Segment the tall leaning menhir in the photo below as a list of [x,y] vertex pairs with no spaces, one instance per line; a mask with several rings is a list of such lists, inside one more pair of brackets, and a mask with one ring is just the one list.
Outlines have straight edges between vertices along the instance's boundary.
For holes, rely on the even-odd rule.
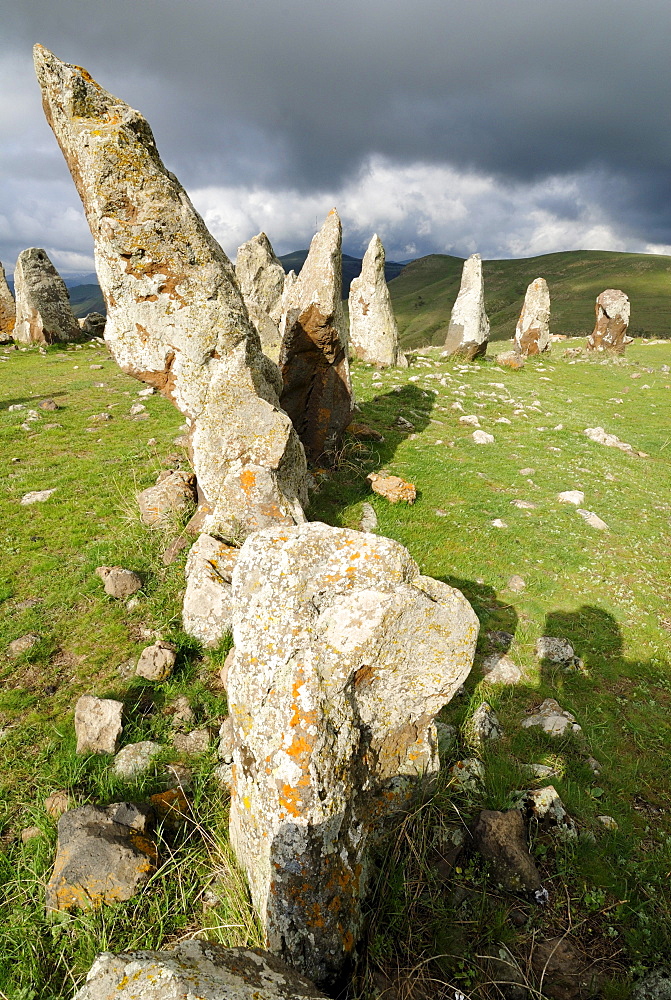
[[34,46],[34,60],[46,117],[56,136],[79,193],[94,240],[96,269],[109,314],[104,337],[122,370],[158,388],[185,416],[189,429],[190,451],[199,486],[199,529],[228,540],[241,541],[253,530],[278,522],[290,524],[304,521],[302,506],[306,501],[304,452],[288,416],[278,407],[281,382],[277,368],[264,357],[257,332],[251,323],[229,259],[208,230],[177,179],[162,163],[149,125],[140,113],[102,89],[83,68],[64,63],[40,45]]

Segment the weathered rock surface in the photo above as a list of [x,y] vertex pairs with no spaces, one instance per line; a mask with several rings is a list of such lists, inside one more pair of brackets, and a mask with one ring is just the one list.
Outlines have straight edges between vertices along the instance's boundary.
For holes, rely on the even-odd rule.
[[538,277],[528,286],[522,310],[516,328],[514,339],[516,351],[522,356],[534,355],[549,350],[551,345],[549,328],[550,314],[550,296],[548,286],[544,278]]
[[0,261],[0,343],[8,343],[12,338],[15,324],[16,310],[15,301],[6,279],[4,267]]
[[250,317],[259,335],[263,351],[273,362],[278,363],[281,343],[279,324],[282,312],[282,299],[285,282],[285,273],[281,263],[274,253],[272,246],[266,234],[262,232],[238,248],[235,269],[236,276]]
[[113,567],[101,566],[96,569],[96,574],[103,580],[105,593],[116,599],[125,599],[138,592],[142,587],[142,581],[139,575],[133,571],[117,566]]
[[482,272],[482,262],[479,254],[473,254],[464,262],[460,289],[452,310],[448,331],[443,351],[444,356],[459,355],[471,360],[486,353],[490,327],[485,309],[484,294],[484,284]]
[[162,640],[158,640],[153,644],[147,647],[141,653],[136,669],[136,675],[152,681],[162,681],[167,679],[172,673],[176,660],[177,655],[175,646]]
[[286,529],[264,529],[246,540],[233,574],[235,657],[228,673],[227,696],[234,733],[230,834],[238,858],[247,873],[253,900],[271,948],[320,983],[333,979],[351,954],[362,926],[360,904],[368,876],[368,850],[382,816],[408,803],[420,777],[439,770],[434,716],[450,700],[470,671],[478,628],[477,619],[462,593],[422,575],[404,547],[387,538],[312,523]]
[[540,636],[536,643],[536,655],[539,660],[546,660],[559,665],[567,667],[571,667],[576,666],[579,661],[571,644],[567,639],[550,636]]
[[474,830],[475,845],[482,855],[493,862],[503,883],[509,890],[533,892],[541,888],[541,878],[527,847],[526,828],[522,814],[519,810],[514,809],[504,812],[485,810],[481,812]]
[[146,489],[139,493],[137,498],[142,521],[145,525],[159,527],[170,522],[170,519],[186,511],[196,501],[195,478],[191,472],[179,470],[165,470],[160,473],[154,486]]
[[634,452],[631,445],[620,440],[616,435],[607,433],[603,427],[585,428],[584,434],[594,442],[603,444],[608,447],[613,447],[625,452]]
[[78,699],[75,709],[74,723],[77,740],[77,753],[115,753],[119,736],[122,730],[122,720],[123,703],[113,699],[102,699],[89,695],[83,695]]
[[465,742],[475,752],[482,753],[487,743],[501,738],[503,731],[498,718],[489,703],[483,701],[466,723],[464,732]]
[[54,819],[58,819],[61,815],[72,807],[73,803],[72,799],[68,790],[62,789],[54,792],[44,799],[43,806],[45,811],[50,818]]
[[393,504],[400,502],[405,502],[410,504],[414,503],[416,496],[416,489],[414,485],[404,480],[400,477],[391,475],[382,475],[375,473],[370,473],[366,478],[374,492],[383,497]]
[[325,996],[311,983],[273,956],[260,950],[241,948],[225,949],[219,945],[201,941],[182,941],[169,951],[150,951],[132,952],[115,955],[106,952],[99,954],[87,976],[86,983],[73,1000],[157,1000],[182,1000],[186,997],[204,1000],[326,1000]]
[[308,255],[299,275],[284,298],[280,330],[282,341],[279,363],[283,382],[281,404],[291,418],[305,449],[308,460],[314,462],[334,451],[351,419],[353,408],[353,399],[348,357],[348,349],[341,296],[342,284],[341,224],[337,212],[333,208],[321,229],[313,238]]
[[522,728],[539,727],[547,734],[553,736],[562,736],[566,733],[576,733],[581,731],[581,727],[577,723],[575,717],[569,712],[563,709],[555,699],[549,698],[543,701],[537,712],[523,720]]
[[498,365],[509,368],[513,370],[519,370],[523,368],[525,364],[524,357],[516,350],[512,350],[510,351],[500,352],[495,359]]
[[504,654],[496,653],[486,656],[482,663],[482,671],[487,683],[496,684],[515,685],[521,682],[524,676],[522,669],[514,663],[510,657]]
[[188,419],[190,454],[198,482],[204,529],[238,541],[257,528],[277,521],[288,524],[303,520],[302,505],[306,500],[304,455],[288,416],[279,409],[277,370],[263,354],[228,258],[208,231],[180,184],[161,162],[149,125],[139,113],[105,91],[81,68],[65,64],[39,45],[35,47],[35,60],[46,116],[56,135],[78,189],[94,239],[96,268],[107,306],[106,341],[122,370],[160,389]]
[[16,658],[34,647],[41,639],[40,635],[33,633],[28,633],[8,643],[7,654],[10,658]]
[[116,755],[112,770],[114,775],[128,780],[149,769],[154,758],[161,753],[162,747],[153,741],[142,741],[138,743],[125,745]]
[[106,322],[106,318],[103,314],[94,311],[86,315],[80,322],[82,333],[91,338],[102,338],[104,334]]
[[30,248],[19,254],[14,274],[16,301],[16,316],[13,337],[17,342],[28,344],[48,344],[73,341],[81,338],[81,330],[71,308],[67,288],[44,250],[39,248]]
[[183,603],[182,619],[185,632],[201,641],[205,647],[215,647],[231,629],[233,611],[231,577],[240,550],[229,546],[206,534],[201,534],[190,550],[185,569],[187,585]]
[[625,347],[632,339],[627,334],[630,316],[630,303],[626,294],[620,290],[614,289],[607,289],[597,297],[595,305],[596,321],[594,329],[587,339],[586,346],[588,350],[602,351],[607,350],[619,354],[624,353]]
[[381,240],[374,234],[364,255],[361,274],[351,282],[349,297],[350,344],[354,355],[363,361],[383,367],[395,366],[407,368],[407,360],[399,348],[398,329],[385,276],[385,252]]
[[155,869],[157,858],[156,848],[148,832],[147,810],[130,803],[122,802],[103,807],[88,805],[63,813],[58,823],[58,845],[54,869],[46,889],[46,911],[67,910],[75,907],[83,909],[130,899]]

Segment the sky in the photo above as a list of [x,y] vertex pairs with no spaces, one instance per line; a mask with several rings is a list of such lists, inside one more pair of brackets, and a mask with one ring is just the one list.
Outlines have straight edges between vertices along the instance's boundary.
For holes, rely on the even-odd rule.
[[597,249],[671,254],[671,60],[668,53],[671,24],[670,0],[367,0],[0,0],[0,259],[11,274],[18,253],[27,246],[43,246],[64,276],[93,270],[92,242],[72,180],[44,116],[32,65],[32,44],[39,41],[63,60],[84,66],[103,87],[142,112],[150,123],[164,162],[179,178],[210,229],[233,261],[239,244],[264,229],[278,254],[306,247],[331,207],[336,206],[343,221],[344,251],[361,257],[373,232],[379,233],[391,261],[438,253],[489,258],[525,257],[562,250]]

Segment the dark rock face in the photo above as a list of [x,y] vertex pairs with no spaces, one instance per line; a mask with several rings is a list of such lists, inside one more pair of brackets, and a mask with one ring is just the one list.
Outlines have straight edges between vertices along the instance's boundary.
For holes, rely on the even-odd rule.
[[541,880],[535,864],[528,851],[526,840],[526,829],[523,817],[519,810],[515,809],[504,812],[482,810],[474,832],[475,843],[481,854],[492,861],[506,887],[514,891],[534,892],[541,888]]

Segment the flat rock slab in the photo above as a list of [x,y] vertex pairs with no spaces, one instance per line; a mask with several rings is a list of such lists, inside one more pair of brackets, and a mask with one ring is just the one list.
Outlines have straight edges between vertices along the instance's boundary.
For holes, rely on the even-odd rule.
[[117,956],[107,952],[99,955],[87,976],[86,983],[73,1000],[183,1000],[187,997],[202,1000],[327,1000],[314,985],[267,952],[242,948],[226,949],[218,945],[199,941],[185,941],[169,951],[150,951],[123,953]]
[[40,502],[43,502],[49,499],[51,495],[55,492],[56,488],[49,489],[38,491],[33,491],[23,495],[20,501],[20,505],[29,505]]
[[104,807],[88,805],[64,813],[58,823],[58,845],[54,869],[46,890],[46,911],[68,910],[72,908],[87,908],[130,899],[156,868],[157,856],[156,848],[148,833],[147,810],[130,803],[123,802]]
[[80,697],[76,705],[74,722],[77,739],[77,753],[115,753],[119,736],[122,730],[122,721],[123,703],[113,699],[101,699],[94,696],[85,695]]

